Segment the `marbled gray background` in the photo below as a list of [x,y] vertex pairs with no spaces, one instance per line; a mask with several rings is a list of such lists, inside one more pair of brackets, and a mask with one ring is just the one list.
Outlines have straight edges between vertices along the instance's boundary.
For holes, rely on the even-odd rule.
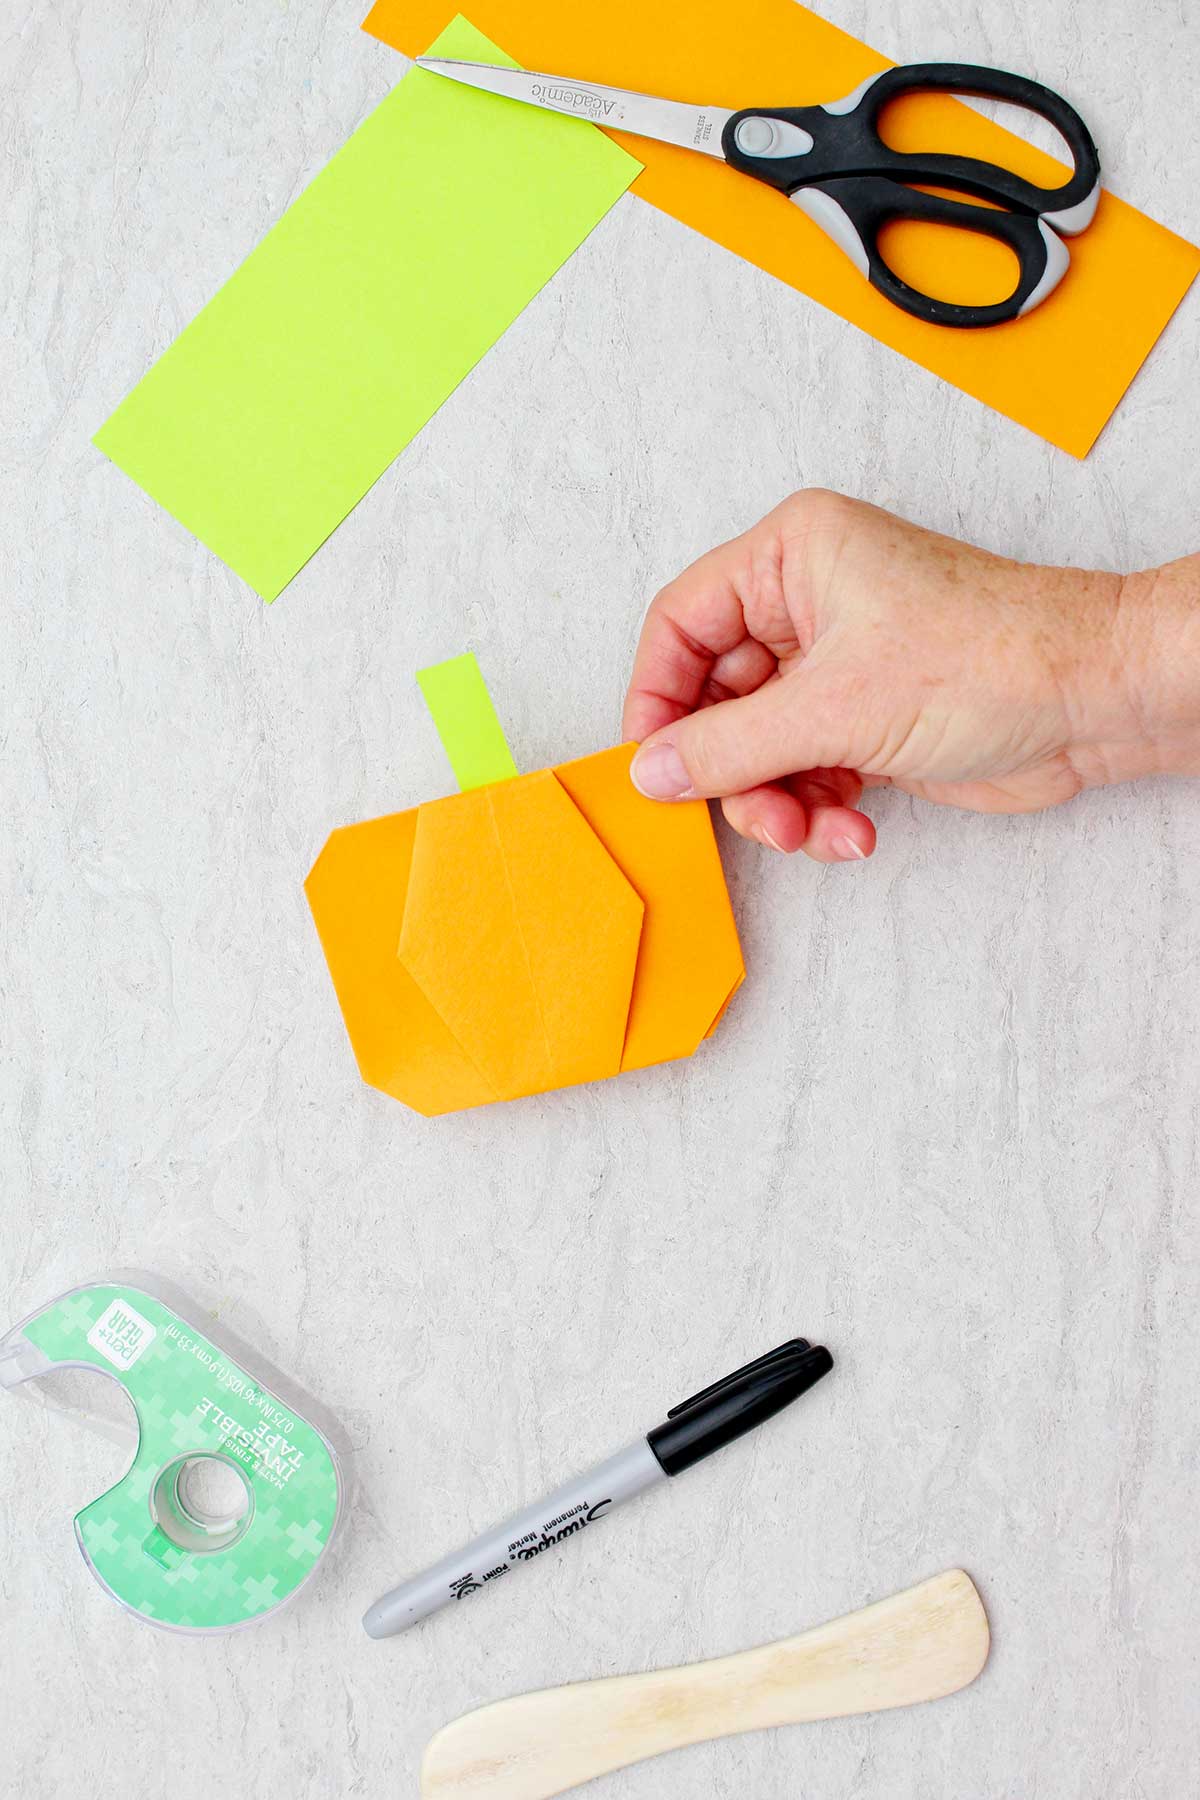
[[[708,1655],[786,1634],[959,1561],[979,1579],[995,1626],[993,1661],[974,1690],[936,1707],[712,1745],[608,1779],[611,1800],[706,1794],[756,1800],[1185,1800],[1200,1757],[1196,1632],[1200,1260],[1196,1227],[1200,787],[1153,782],[1023,821],[949,816],[886,793],[871,798],[881,846],[870,866],[826,869],[724,844],[751,977],[718,1038],[690,1065],[428,1123],[359,1084],[299,885],[329,827],[445,791],[449,777],[411,671],[466,646],[479,652],[527,768],[611,741],[642,608],[658,583],[801,483],[828,483],[1017,556],[1131,567],[1197,548],[1197,304],[1187,303],[1089,460],[1077,464],[630,197],[625,198],[271,610],[89,446],[92,431],[402,71],[396,56],[354,29],[364,1],[33,0],[2,17],[2,564],[3,1310],[13,1319],[79,1278],[132,1262],[170,1275],[339,1412],[356,1446],[354,1515],[318,1587],[276,1623],[223,1641],[179,1641],[127,1620],[84,1573],[69,1520],[121,1465],[107,1445],[16,1399],[4,1400],[0,1783],[13,1796],[411,1795],[428,1734],[462,1709],[527,1687]],[[840,1367],[800,1409],[499,1596],[384,1647],[365,1640],[357,1615],[382,1586],[655,1419],[662,1405],[797,1329],[829,1341]],[[837,21],[895,54],[1010,62],[1085,98],[1115,189],[1197,237],[1197,17],[1184,1],[941,5],[839,0]]]

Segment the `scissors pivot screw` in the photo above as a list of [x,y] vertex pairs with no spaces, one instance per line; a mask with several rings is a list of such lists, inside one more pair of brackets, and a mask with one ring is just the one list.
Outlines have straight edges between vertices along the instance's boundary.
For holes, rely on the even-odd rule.
[[741,120],[735,130],[735,140],[738,147],[744,154],[765,157],[781,157],[807,154],[813,147],[813,136],[801,127],[784,120],[775,120],[762,116],[751,116]]

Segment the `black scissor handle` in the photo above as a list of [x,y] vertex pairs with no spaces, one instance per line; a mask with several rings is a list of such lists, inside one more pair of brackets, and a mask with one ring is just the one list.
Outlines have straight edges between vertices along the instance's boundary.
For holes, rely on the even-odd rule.
[[[1061,216],[1092,202],[1085,224],[1090,223],[1100,174],[1097,149],[1079,113],[1056,92],[1026,77],[998,69],[965,64],[902,64],[864,85],[856,104],[843,115],[821,108],[828,118],[850,121],[859,141],[882,148],[890,166],[876,171],[909,182],[928,182],[999,202],[1016,211],[1038,213],[1059,231],[1079,230]],[[1060,133],[1070,154],[1074,171],[1066,183],[1051,189],[1025,179],[1000,165],[954,154],[891,151],[879,135],[878,120],[885,106],[905,92],[934,91],[996,99],[1040,115]]]
[[[982,207],[907,188],[880,176],[849,176],[798,189],[790,196],[849,256],[881,294],[899,308],[927,322],[961,329],[1001,324],[1033,309],[1051,292],[1066,271],[1069,258],[1064,242],[1036,215]],[[1014,253],[1019,268],[1016,283],[1006,298],[990,304],[965,304],[939,299],[912,287],[894,272],[881,253],[878,240],[888,223],[903,219],[953,226],[996,238]]]
[[[963,328],[1000,323],[1032,309],[1054,288],[1069,264],[1059,233],[1081,232],[1092,222],[1099,194],[1099,157],[1087,127],[1069,103],[1043,85],[1006,71],[956,63],[903,65],[880,72],[841,100],[803,108],[750,108],[731,115],[722,132],[722,150],[729,164],[786,194],[836,241],[881,293],[902,309],[930,322]],[[1072,156],[1073,170],[1065,184],[1049,189],[985,160],[936,151],[908,153],[889,148],[878,132],[882,109],[902,94],[921,91],[988,96],[1040,114],[1060,132]],[[881,257],[878,240],[886,224],[903,218],[959,227],[1000,240],[1014,252],[1019,266],[1018,281],[1008,298],[990,305],[968,306],[924,295],[900,279]],[[912,184],[929,184],[993,203],[987,209],[924,192]]]
[[[1091,222],[1099,186],[1099,157],[1086,125],[1068,101],[1035,81],[1006,71],[958,63],[907,64],[884,70],[842,100],[804,108],[750,108],[731,115],[722,134],[723,153],[732,166],[791,195],[797,188],[848,176],[882,176],[897,182],[943,186],[1022,213],[1043,215],[1057,231],[1079,231]],[[1039,114],[1061,134],[1072,156],[1073,170],[1067,182],[1056,188],[1046,188],[990,161],[944,152],[903,153],[887,146],[878,132],[878,121],[883,108],[904,93],[930,91],[991,97]],[[748,120],[772,120],[784,127],[783,144],[765,152],[743,148],[740,141]],[[809,138],[809,148],[788,154],[788,146]]]

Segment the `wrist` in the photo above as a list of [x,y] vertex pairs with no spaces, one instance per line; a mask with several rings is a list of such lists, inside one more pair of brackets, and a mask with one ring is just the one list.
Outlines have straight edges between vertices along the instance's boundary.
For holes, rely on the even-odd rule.
[[1071,731],[1067,754],[1086,786],[1123,782],[1154,773],[1200,774],[1200,597],[1194,568],[1178,563],[1125,576],[1076,573],[1077,588],[1073,610],[1073,661],[1070,678],[1064,681]]
[[1124,769],[1110,778],[1120,780],[1143,774],[1200,774],[1200,583],[1197,579],[1197,558],[1190,558],[1155,569],[1137,572],[1122,578],[1112,647],[1117,679],[1122,687],[1130,721],[1120,760]]

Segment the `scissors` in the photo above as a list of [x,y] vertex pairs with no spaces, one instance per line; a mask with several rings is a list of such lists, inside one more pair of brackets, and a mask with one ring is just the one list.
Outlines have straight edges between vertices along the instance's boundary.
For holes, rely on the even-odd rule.
[[[580,80],[466,61],[419,57],[417,66],[472,87],[712,156],[776,189],[793,202],[833,240],[877,290],[896,306],[924,321],[950,327],[983,327],[1027,315],[1054,290],[1070,264],[1062,236],[1080,233],[1092,222],[1099,196],[1099,157],[1087,128],[1075,110],[1055,92],[1027,78],[997,69],[957,63],[906,64],[876,73],[843,98],[807,107],[754,107],[733,111],[666,100]],[[879,116],[891,100],[917,90],[989,97],[1039,114],[1059,132],[1072,156],[1073,173],[1061,187],[1045,188],[989,161],[948,153],[909,154],[889,148],[878,132]],[[968,229],[1006,244],[1017,258],[1018,276],[1011,295],[993,304],[969,305],[937,298],[910,286],[888,266],[879,247],[884,228],[893,220],[916,220]],[[924,183],[993,203],[985,207],[921,191]]]

